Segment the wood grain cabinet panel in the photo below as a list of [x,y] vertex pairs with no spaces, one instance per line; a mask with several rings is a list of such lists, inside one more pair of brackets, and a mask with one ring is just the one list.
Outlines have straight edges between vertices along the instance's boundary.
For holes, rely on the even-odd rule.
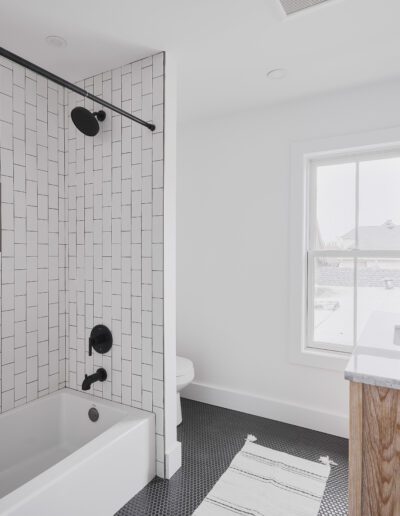
[[350,387],[350,424],[349,469],[349,516],[400,516],[400,391],[386,388],[351,382]]

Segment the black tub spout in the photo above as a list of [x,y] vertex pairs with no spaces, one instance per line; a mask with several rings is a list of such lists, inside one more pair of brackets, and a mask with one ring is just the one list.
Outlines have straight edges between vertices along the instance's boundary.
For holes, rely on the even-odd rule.
[[100,368],[93,374],[88,376],[86,373],[84,380],[82,384],[82,390],[86,391],[90,389],[92,384],[96,382],[97,381],[104,382],[107,378],[107,373],[105,369],[104,368]]

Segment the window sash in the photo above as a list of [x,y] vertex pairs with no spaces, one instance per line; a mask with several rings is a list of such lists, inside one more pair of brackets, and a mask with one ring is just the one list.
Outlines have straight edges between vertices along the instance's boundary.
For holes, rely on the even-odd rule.
[[[396,258],[400,259],[400,251],[368,251],[350,250],[346,252],[330,250],[324,251],[309,251],[307,254],[307,294],[306,305],[307,315],[306,313],[307,325],[306,346],[307,348],[346,353],[348,354],[352,352],[358,337],[357,333],[358,295],[358,260],[372,258],[382,259],[389,258]],[[351,346],[334,343],[321,342],[314,339],[314,302],[315,298],[314,294],[315,284],[315,258],[319,257],[334,258],[350,258],[354,260],[353,291],[353,342]]]
[[[359,240],[358,242],[359,222],[359,189],[360,163],[368,161],[396,158],[400,158],[400,150],[397,148],[392,150],[350,155],[349,154],[338,157],[314,160],[309,160],[307,166],[307,201],[306,224],[306,239],[308,252],[318,250],[315,248],[317,225],[317,169],[321,166],[327,166],[342,163],[352,163],[356,165],[355,204],[355,218],[354,222],[355,232],[355,239],[354,250],[358,250]],[[339,250],[340,256],[344,253],[343,252]],[[369,250],[362,250],[363,254]],[[389,252],[383,249],[382,252]]]

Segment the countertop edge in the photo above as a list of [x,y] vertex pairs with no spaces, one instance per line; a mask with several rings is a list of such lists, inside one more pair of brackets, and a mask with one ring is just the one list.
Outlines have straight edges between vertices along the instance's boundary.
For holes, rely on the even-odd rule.
[[400,380],[396,380],[377,376],[372,376],[348,371],[344,371],[344,376],[346,380],[358,383],[362,383],[374,386],[395,389],[400,390]]

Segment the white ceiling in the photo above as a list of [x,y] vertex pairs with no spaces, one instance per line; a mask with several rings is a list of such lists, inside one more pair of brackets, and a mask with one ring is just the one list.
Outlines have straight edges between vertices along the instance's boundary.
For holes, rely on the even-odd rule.
[[[70,80],[76,80],[134,60],[158,50],[173,51],[178,60],[179,112],[181,118],[187,120],[197,117],[206,117],[278,102],[319,92],[400,76],[400,2],[396,0],[333,0],[289,18],[283,16],[277,0],[0,0],[0,45]],[[43,38],[54,33],[68,40],[68,47],[61,49],[49,47]],[[280,81],[266,80],[267,69],[287,68],[287,77]]]

